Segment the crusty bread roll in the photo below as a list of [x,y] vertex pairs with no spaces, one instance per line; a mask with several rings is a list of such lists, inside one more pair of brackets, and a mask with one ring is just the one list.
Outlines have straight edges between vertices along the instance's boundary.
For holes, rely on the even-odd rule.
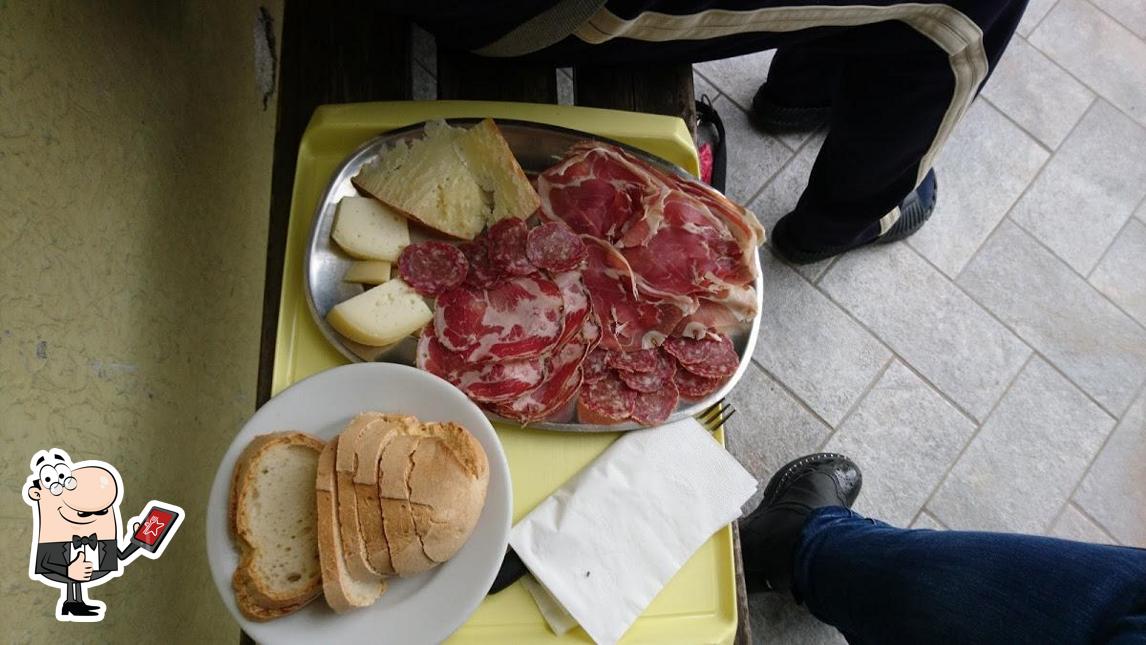
[[281,432],[258,437],[248,445],[238,460],[232,479],[229,513],[232,534],[241,552],[240,561],[232,580],[238,605],[244,615],[254,620],[268,620],[297,610],[315,598],[321,590],[321,576],[317,551],[314,480],[319,454],[324,446],[320,440],[300,432]]

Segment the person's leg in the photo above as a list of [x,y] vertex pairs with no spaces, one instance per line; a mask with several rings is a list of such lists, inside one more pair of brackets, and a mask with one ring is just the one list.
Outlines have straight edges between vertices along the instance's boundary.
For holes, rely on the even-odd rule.
[[796,548],[793,591],[816,617],[838,628],[852,643],[1071,643],[1104,642],[1115,637],[1146,639],[1146,550],[1087,544],[1043,537],[997,533],[900,529],[862,517],[842,507],[825,507],[811,512]]

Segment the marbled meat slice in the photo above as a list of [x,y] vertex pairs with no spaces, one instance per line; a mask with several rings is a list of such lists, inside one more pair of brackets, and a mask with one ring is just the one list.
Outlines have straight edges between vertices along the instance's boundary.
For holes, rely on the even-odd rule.
[[618,376],[627,386],[638,392],[652,392],[672,384],[674,376],[677,371],[677,361],[661,349],[657,349],[644,351],[655,351],[655,363],[653,369],[642,372],[618,370]]
[[639,373],[654,371],[658,365],[657,359],[661,352],[659,347],[625,352],[610,352],[606,360],[608,367],[619,370]]
[[640,300],[635,294],[629,269],[623,258],[608,244],[595,238],[585,237],[588,253],[588,260],[582,275],[590,296],[591,305],[602,327],[601,346],[612,351],[629,351],[654,347],[667,337],[688,312],[673,304]]
[[678,369],[675,373],[673,379],[681,398],[692,401],[698,401],[704,399],[719,389],[726,379],[722,378],[710,378],[697,375],[685,369]]
[[625,385],[616,375],[609,375],[597,381],[581,387],[578,410],[582,422],[609,425],[619,423],[629,418],[632,413],[636,397],[636,393]]
[[494,403],[513,400],[535,388],[541,383],[545,375],[545,361],[539,357],[523,359],[489,361],[478,363],[465,360],[462,356],[445,348],[436,338],[431,327],[427,326],[423,331],[417,347],[416,363],[419,368],[436,375],[456,386],[474,400],[479,402]]
[[607,364],[607,359],[610,353],[607,349],[597,348],[590,353],[583,364],[584,376],[584,382],[591,383],[600,380],[610,374],[612,371]]
[[493,265],[489,257],[486,237],[482,235],[472,241],[457,245],[465,256],[469,264],[469,269],[466,276],[465,284],[475,287],[484,288],[494,285],[501,277],[500,273]]
[[579,336],[576,339],[562,346],[547,358],[546,362],[544,382],[520,396],[493,406],[493,411],[503,417],[526,424],[552,415],[559,410],[576,395],[582,383],[582,374],[581,365],[588,351],[589,343]]
[[[560,289],[562,297],[564,310],[564,325],[562,333],[557,342],[558,347],[569,341],[575,336],[582,331],[582,324],[591,313],[589,294],[579,271],[569,271],[554,275],[553,280]],[[596,344],[596,335],[593,339],[594,347]]]
[[435,296],[460,285],[465,281],[468,270],[468,261],[462,251],[454,245],[438,241],[425,241],[407,246],[399,256],[398,267],[400,276],[420,294],[426,296]]
[[518,276],[527,275],[535,272],[536,268],[530,261],[527,254],[527,241],[529,233],[529,229],[525,221],[515,218],[507,218],[499,221],[489,228],[486,234],[486,241],[492,263],[502,274]]
[[722,336],[717,339],[707,338],[699,340],[679,337],[673,337],[666,340],[663,346],[666,351],[678,360],[683,368],[698,375],[713,378],[726,377],[734,373],[739,365],[739,360],[731,341],[727,336]]
[[557,220],[544,223],[530,230],[528,234],[526,249],[528,259],[535,266],[553,272],[570,271],[579,268],[585,259],[586,251],[584,242],[565,222]]
[[539,356],[552,348],[560,336],[564,325],[564,303],[561,290],[553,281],[539,276],[527,276],[508,279],[488,289],[478,289],[466,286],[457,287],[438,296],[434,314],[434,334],[444,347],[462,355],[467,361],[484,361],[493,359],[526,358]]
[[633,411],[631,415],[632,420],[644,426],[654,426],[665,422],[676,408],[679,400],[678,392],[674,384],[670,381],[663,387],[651,392],[637,394],[634,400]]

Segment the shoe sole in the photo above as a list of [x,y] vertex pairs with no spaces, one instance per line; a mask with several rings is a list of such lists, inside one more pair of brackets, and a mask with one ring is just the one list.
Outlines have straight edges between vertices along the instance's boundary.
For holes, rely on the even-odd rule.
[[812,132],[827,124],[830,118],[831,108],[823,107],[785,107],[763,99],[754,99],[749,114],[750,120],[756,128],[770,134],[784,134]]

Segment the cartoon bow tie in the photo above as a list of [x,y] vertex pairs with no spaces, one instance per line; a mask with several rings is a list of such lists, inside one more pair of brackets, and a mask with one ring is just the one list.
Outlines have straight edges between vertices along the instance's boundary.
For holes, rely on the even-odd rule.
[[73,535],[72,540],[72,544],[73,548],[79,548],[82,546],[88,546],[95,547],[97,544],[97,537],[95,533],[93,533],[89,536],[83,536]]

